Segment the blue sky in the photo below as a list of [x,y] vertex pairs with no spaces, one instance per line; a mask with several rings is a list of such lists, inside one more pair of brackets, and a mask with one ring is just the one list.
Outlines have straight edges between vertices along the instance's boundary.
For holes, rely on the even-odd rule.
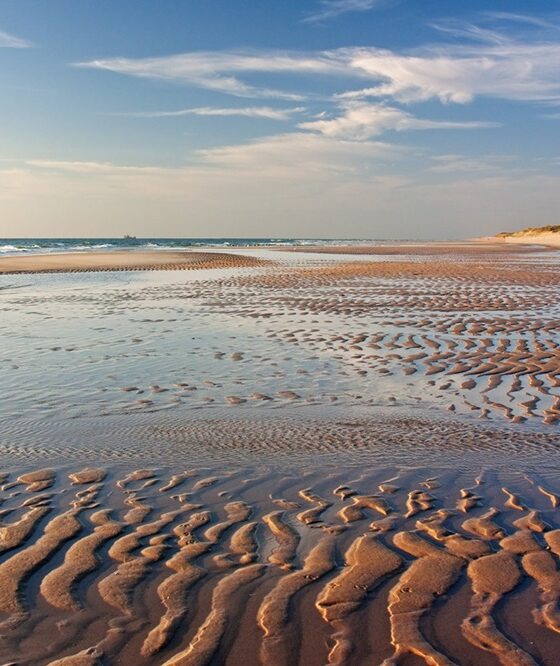
[[97,236],[129,234],[173,236],[271,236],[453,238],[493,233],[504,228],[556,223],[560,202],[560,14],[549,1],[303,0],[0,0],[0,236]]

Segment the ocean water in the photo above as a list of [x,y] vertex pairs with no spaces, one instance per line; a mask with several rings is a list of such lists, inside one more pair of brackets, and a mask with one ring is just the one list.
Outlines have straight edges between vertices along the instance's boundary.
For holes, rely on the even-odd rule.
[[316,246],[369,243],[381,244],[389,241],[357,239],[310,239],[272,238],[267,238],[24,238],[18,239],[12,238],[4,239],[0,238],[0,255],[15,255],[25,253],[47,253],[56,252],[131,249],[173,249],[206,247],[221,248],[248,246],[285,246],[289,245],[308,246]]

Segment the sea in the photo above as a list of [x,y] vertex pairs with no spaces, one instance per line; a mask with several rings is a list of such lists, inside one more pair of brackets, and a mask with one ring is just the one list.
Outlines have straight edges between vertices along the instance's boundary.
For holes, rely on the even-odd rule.
[[224,248],[253,246],[322,246],[348,244],[385,244],[391,242],[404,242],[400,241],[361,239],[323,239],[265,238],[148,238],[123,237],[119,238],[18,238],[0,239],[0,256],[36,253],[40,254],[62,252],[72,252],[102,250],[108,251],[126,249],[166,249],[170,250],[186,248],[198,248],[203,247]]

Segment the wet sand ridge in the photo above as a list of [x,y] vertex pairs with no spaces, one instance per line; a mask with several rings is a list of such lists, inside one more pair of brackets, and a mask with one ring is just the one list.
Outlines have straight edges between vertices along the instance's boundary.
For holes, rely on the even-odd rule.
[[[92,467],[7,475],[0,490],[3,502],[0,611],[2,631],[0,659],[21,664],[100,664],[104,663],[181,664],[246,663],[255,664],[330,663],[335,664],[392,663],[411,653],[430,663],[554,664],[560,643],[557,603],[560,595],[558,507],[560,488],[549,480],[508,470],[468,472],[403,468],[326,467],[320,475],[305,465],[299,469],[249,468],[164,469],[121,466],[118,470]],[[441,633],[446,616],[449,633]]]
[[197,270],[207,268],[230,268],[262,265],[264,261],[250,257],[225,253],[179,251],[116,251],[112,252],[56,253],[50,254],[0,257],[0,274],[67,272],[153,270]]

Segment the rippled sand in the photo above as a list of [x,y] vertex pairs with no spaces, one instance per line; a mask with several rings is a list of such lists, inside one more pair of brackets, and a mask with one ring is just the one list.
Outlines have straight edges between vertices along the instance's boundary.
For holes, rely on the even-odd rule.
[[185,469],[179,463],[170,468],[91,467],[41,470],[20,474],[17,469],[3,479],[0,579],[0,609],[3,618],[0,656],[4,661],[31,664],[100,664],[104,663],[193,664],[235,663],[296,664],[394,663],[411,652],[431,664],[457,663],[554,664],[560,642],[557,604],[560,593],[558,508],[560,487],[552,475],[481,468],[476,473],[423,467],[325,465],[319,474],[313,465],[287,466],[281,471],[264,465]]
[[159,270],[195,270],[215,268],[229,268],[243,266],[256,266],[265,262],[240,255],[235,256],[225,253],[166,251],[126,251],[38,254],[0,257],[0,274],[39,273],[56,273],[102,271]]
[[2,402],[0,412],[0,664],[306,664],[557,664],[560,647],[560,503],[559,466],[560,388],[558,255],[546,252],[476,250],[471,245],[380,255],[244,251],[205,260],[204,271],[134,271],[7,275],[0,280]]

